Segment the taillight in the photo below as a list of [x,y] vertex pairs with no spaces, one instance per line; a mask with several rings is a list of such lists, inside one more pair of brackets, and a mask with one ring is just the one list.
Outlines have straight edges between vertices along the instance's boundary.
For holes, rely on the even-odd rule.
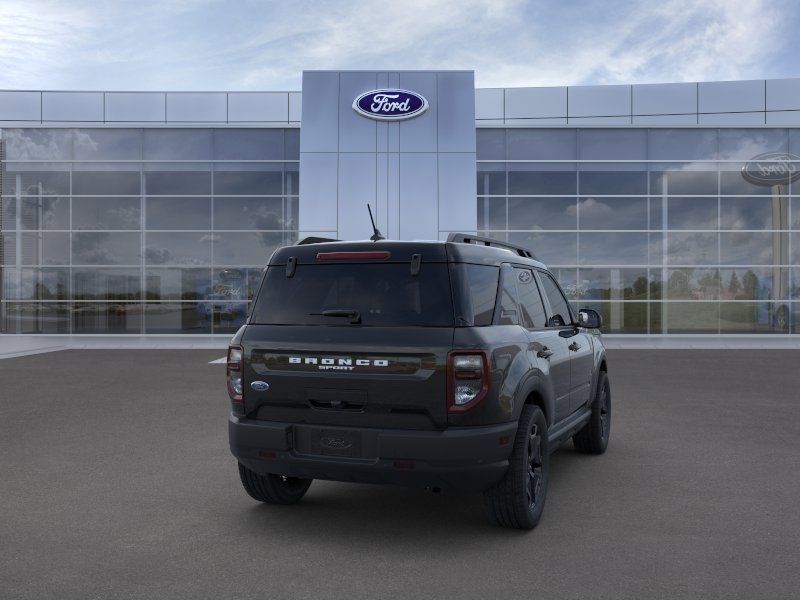
[[241,411],[243,408],[242,384],[243,370],[243,350],[241,346],[237,345],[230,345],[228,349],[226,372],[227,384],[228,392],[235,411]]
[[463,412],[472,408],[482,400],[488,392],[490,381],[490,376],[488,352],[480,350],[462,350],[451,352],[448,356],[448,411],[453,412]]

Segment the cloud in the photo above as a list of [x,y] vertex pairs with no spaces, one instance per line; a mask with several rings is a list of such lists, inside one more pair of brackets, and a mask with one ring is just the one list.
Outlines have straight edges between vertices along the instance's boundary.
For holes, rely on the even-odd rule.
[[792,41],[800,20],[800,6],[786,0],[752,0],[746,3],[729,0],[664,0],[652,2],[594,0],[554,2],[513,0],[410,0],[370,4],[327,0],[311,0],[228,3],[212,0],[96,4],[82,0],[65,3],[10,0],[0,6],[0,88],[134,89],[299,89],[302,69],[475,69],[477,86],[486,87],[714,80],[797,75]]

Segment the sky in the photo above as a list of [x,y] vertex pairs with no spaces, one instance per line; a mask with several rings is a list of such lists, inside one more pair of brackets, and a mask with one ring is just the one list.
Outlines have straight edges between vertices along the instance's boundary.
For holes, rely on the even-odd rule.
[[795,0],[660,0],[638,1],[596,0],[382,0],[340,1],[314,0],[254,1],[184,0],[90,1],[0,0],[0,89],[133,90],[300,90],[303,69],[473,69],[478,87],[541,86],[778,78],[800,76],[800,3]]

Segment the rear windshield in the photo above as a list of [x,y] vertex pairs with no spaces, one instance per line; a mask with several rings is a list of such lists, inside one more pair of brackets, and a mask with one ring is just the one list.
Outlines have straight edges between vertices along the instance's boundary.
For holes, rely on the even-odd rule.
[[285,266],[270,266],[254,306],[251,321],[256,324],[291,325],[349,325],[351,318],[320,315],[324,311],[358,311],[363,326],[453,326],[453,311],[447,264],[441,263],[423,263],[417,275],[411,275],[409,263],[382,264],[336,264],[298,265],[292,278],[286,276]]

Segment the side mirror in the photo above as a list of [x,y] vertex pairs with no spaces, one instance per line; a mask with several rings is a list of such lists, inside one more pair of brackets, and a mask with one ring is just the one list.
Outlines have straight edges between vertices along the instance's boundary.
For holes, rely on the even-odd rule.
[[589,309],[582,309],[578,311],[578,326],[589,329],[598,329],[602,327],[602,318],[595,310]]

